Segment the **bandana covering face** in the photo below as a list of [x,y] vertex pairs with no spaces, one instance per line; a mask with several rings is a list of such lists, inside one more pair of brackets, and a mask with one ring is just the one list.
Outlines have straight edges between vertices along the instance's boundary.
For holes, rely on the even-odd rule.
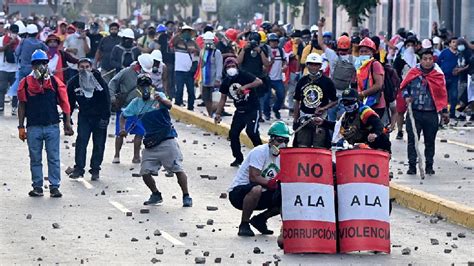
[[86,98],[92,98],[93,94],[95,90],[100,91],[104,90],[103,89],[99,82],[96,79],[91,71],[84,70],[80,70],[79,73],[79,82],[80,88]]

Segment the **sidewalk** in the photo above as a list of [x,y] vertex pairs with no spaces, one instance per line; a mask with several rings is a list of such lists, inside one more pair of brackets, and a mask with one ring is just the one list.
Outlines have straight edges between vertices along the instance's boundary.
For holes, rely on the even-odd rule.
[[[435,168],[436,174],[432,176],[427,176],[425,180],[421,180],[419,176],[410,176],[405,174],[407,169],[406,145],[406,132],[403,140],[392,140],[392,148],[393,154],[390,169],[393,174],[391,189],[391,196],[400,204],[409,208],[431,215],[439,215],[455,223],[461,224],[470,228],[474,228],[474,198],[467,195],[474,193],[474,184],[472,183],[474,175],[474,152],[469,151],[474,148],[469,122],[458,123],[455,127],[442,130],[438,133],[439,138],[436,143]],[[182,108],[174,106],[172,113],[176,119],[196,125],[210,131],[227,137],[230,126],[233,117],[223,117],[222,123],[217,125],[208,117],[204,107],[195,107],[195,112],[190,112]],[[273,119],[260,124],[260,133],[262,140],[266,140],[268,128],[277,120]],[[291,126],[293,119],[288,114],[288,110],[281,110],[282,120]],[[243,144],[251,147],[251,143],[244,131],[240,136]],[[235,109],[231,101],[227,102],[225,110],[232,114]],[[201,101],[197,100],[196,105]]]

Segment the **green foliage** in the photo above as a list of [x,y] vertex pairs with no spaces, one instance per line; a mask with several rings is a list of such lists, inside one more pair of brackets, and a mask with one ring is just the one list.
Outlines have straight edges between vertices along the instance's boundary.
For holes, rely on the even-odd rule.
[[299,16],[300,12],[301,12],[300,7],[301,6],[304,4],[305,0],[282,0],[283,3],[287,3],[290,7],[293,15],[295,17]]
[[343,6],[348,13],[350,18],[353,20],[355,20],[359,23],[361,23],[364,19],[364,17],[368,17],[370,12],[370,9],[377,6],[379,4],[379,0],[334,0],[334,4],[338,5],[339,6]]

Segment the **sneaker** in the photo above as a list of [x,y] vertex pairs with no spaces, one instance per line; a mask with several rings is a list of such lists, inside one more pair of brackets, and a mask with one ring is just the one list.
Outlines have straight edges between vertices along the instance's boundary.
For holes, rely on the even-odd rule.
[[114,157],[112,161],[113,164],[119,164],[120,162],[120,158],[118,157]]
[[163,201],[162,197],[160,192],[156,192],[158,193],[152,193],[150,197],[147,201],[144,202],[144,205],[156,205],[162,203]]
[[205,107],[205,103],[203,102],[200,103],[196,106],[201,107]]
[[132,161],[133,164],[140,164],[141,160],[140,158],[133,158]]
[[77,179],[81,177],[83,177],[84,174],[77,171],[72,171],[74,172],[70,174],[69,177],[69,178],[73,179]]
[[250,224],[260,232],[261,234],[266,235],[271,235],[274,233],[273,231],[268,229],[266,222],[266,220],[262,219],[259,217],[257,216],[255,216],[250,219]]
[[416,175],[417,172],[416,167],[412,166],[410,166],[407,172],[408,175]]
[[192,207],[193,204],[192,199],[189,195],[187,195],[183,197],[183,207]]
[[58,188],[51,188],[50,191],[50,197],[54,198],[58,198],[62,197],[62,193],[60,192]]
[[432,165],[426,165],[425,173],[428,175],[434,175],[435,173],[435,172]]
[[396,138],[398,140],[402,140],[403,138],[403,131],[398,131]]
[[91,181],[97,181],[101,178],[100,177],[99,173],[92,173],[91,176]]
[[224,110],[221,114],[222,117],[227,116],[232,116],[232,114],[225,111]]
[[275,112],[275,117],[278,121],[279,120],[281,119],[281,115],[280,112]]
[[232,167],[239,167],[241,164],[243,160],[236,159],[229,165]]
[[40,187],[35,187],[36,188],[32,188],[34,189],[32,190],[27,194],[31,197],[40,197],[44,195],[43,193],[43,189]]
[[168,177],[173,177],[174,175],[174,173],[170,171],[166,171],[165,176]]
[[13,107],[12,110],[11,114],[12,116],[16,116],[17,114],[17,107]]
[[251,237],[255,236],[254,232],[251,230],[250,225],[249,223],[241,223],[239,227],[238,236],[246,236]]

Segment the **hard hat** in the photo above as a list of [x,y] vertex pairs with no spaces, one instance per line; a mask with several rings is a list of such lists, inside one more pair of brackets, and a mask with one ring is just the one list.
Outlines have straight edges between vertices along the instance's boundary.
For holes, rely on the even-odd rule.
[[260,40],[262,43],[266,43],[267,41],[267,36],[265,32],[263,31],[259,31],[258,33],[260,36]]
[[359,43],[359,47],[367,47],[373,50],[374,52],[376,49],[375,43],[370,39],[371,38],[366,37]]
[[32,65],[35,61],[44,61],[49,62],[48,56],[47,56],[46,52],[40,49],[36,49],[33,53],[31,57],[31,61]]
[[330,38],[332,38],[332,33],[330,31],[326,31],[323,33],[323,37]]
[[19,28],[19,33],[17,34],[22,34],[26,33],[26,28],[24,24],[21,20],[19,20],[14,23],[14,24],[18,26]]
[[38,33],[38,29],[36,25],[34,24],[28,24],[26,27],[26,32],[29,34],[36,34]]
[[233,29],[234,28],[230,28],[226,30],[225,34],[228,39],[234,42],[237,40],[238,33],[237,30]]
[[289,128],[284,121],[275,121],[271,126],[268,131],[268,135],[273,136],[277,136],[285,138],[290,138],[290,132]]
[[149,54],[140,54],[142,55],[138,56],[138,62],[144,72],[149,73],[153,72],[152,71],[153,66],[154,62],[153,63],[154,58]]
[[135,39],[135,35],[132,29],[128,28],[127,28],[123,30],[122,29],[121,36],[121,37],[126,38]]
[[427,49],[432,48],[432,42],[428,39],[424,39],[422,42],[422,48]]
[[351,41],[350,38],[344,35],[343,35],[339,37],[337,41],[337,48],[343,50],[350,49],[351,45]]
[[433,39],[433,43],[436,44],[440,44],[441,42],[441,38],[437,36],[436,35]]
[[312,25],[310,29],[310,32],[315,32],[319,30],[318,26],[314,25]]
[[167,31],[167,27],[165,25],[161,24],[159,24],[156,30],[157,33],[165,32]]
[[274,33],[270,33],[268,36],[268,41],[279,41],[279,39],[278,35]]
[[203,40],[214,40],[215,36],[215,34],[210,31],[208,31],[202,35]]
[[272,24],[268,21],[264,21],[261,25],[261,28],[267,31],[268,31],[272,28]]
[[189,30],[194,31],[194,28],[190,27],[192,26],[185,25],[181,28],[182,32],[184,30]]
[[306,64],[311,63],[322,64],[322,60],[323,61],[321,56],[317,53],[312,53],[308,55],[306,59]]
[[255,32],[250,32],[250,34],[248,36],[248,40],[251,41],[257,41],[259,44],[261,40],[261,35],[259,33]]
[[162,60],[162,54],[160,50],[154,50],[151,54],[151,56],[154,58],[152,59],[160,62],[164,62]]

